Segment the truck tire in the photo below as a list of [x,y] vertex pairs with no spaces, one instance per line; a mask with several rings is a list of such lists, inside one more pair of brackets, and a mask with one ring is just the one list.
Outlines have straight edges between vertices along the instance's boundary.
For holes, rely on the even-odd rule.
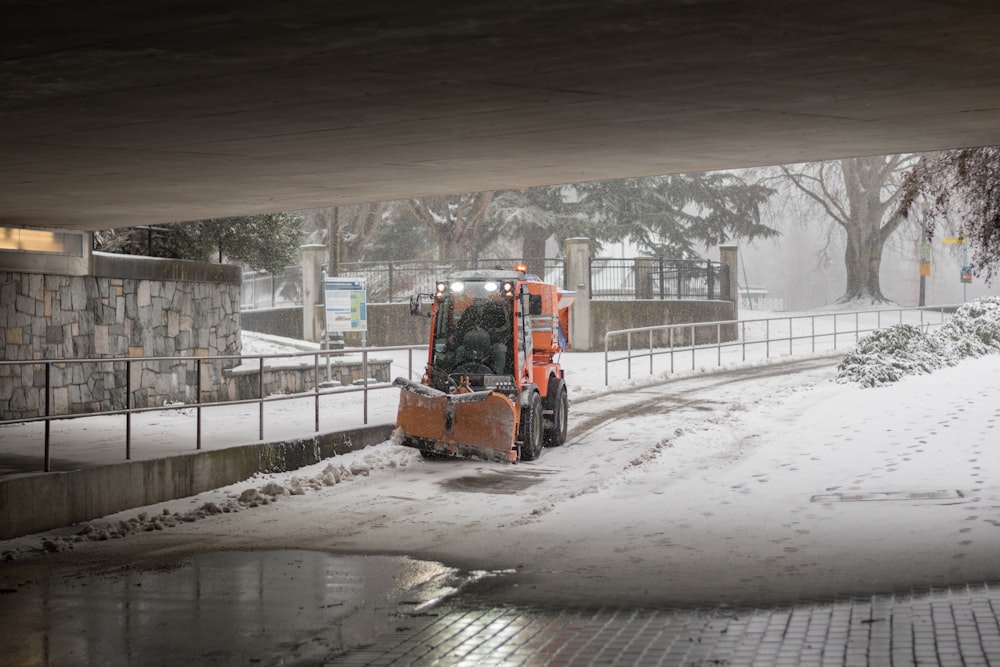
[[551,419],[545,423],[544,444],[547,447],[556,447],[565,443],[567,435],[568,423],[568,394],[563,380],[554,376],[549,379],[547,402],[547,409],[552,412]]
[[543,420],[541,399],[537,391],[532,391],[528,406],[522,408],[521,427],[521,437],[522,441],[521,452],[521,459],[527,461],[534,461],[541,455],[543,440]]

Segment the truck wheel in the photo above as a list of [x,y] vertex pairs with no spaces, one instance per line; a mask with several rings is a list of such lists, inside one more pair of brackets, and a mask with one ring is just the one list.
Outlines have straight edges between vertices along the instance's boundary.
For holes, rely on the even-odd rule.
[[522,439],[521,458],[526,461],[536,460],[540,456],[542,448],[542,433],[543,421],[541,400],[537,391],[532,391],[528,406],[522,408],[521,435]]
[[552,411],[551,422],[546,424],[544,436],[544,443],[546,447],[556,447],[565,443],[567,435],[568,419],[568,394],[564,382],[561,378],[553,377],[549,379],[548,394],[548,408]]

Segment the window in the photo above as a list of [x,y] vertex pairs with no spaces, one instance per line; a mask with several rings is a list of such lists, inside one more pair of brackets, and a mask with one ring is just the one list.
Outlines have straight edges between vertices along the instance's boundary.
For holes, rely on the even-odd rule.
[[26,228],[0,227],[0,251],[58,254],[82,257],[84,250],[84,234],[80,232]]

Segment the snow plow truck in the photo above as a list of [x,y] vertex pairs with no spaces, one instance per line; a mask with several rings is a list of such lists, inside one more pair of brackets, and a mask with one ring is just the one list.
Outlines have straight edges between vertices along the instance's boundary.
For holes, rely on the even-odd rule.
[[410,314],[430,317],[428,362],[421,383],[398,377],[393,384],[401,388],[395,436],[398,443],[419,449],[425,457],[463,457],[513,463],[538,459],[544,446],[562,445],[567,437],[568,396],[563,371],[556,356],[568,346],[569,307],[575,295],[529,275],[519,265],[515,271],[463,271],[437,282],[434,294],[418,294],[410,299]]

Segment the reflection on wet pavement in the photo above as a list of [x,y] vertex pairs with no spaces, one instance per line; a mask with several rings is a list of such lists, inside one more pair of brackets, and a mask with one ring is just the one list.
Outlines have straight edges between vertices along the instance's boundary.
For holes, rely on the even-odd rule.
[[0,663],[12,667],[25,665],[112,664],[287,664],[319,662],[369,642],[392,623],[399,609],[417,610],[455,591],[463,581],[456,571],[439,564],[398,557],[333,556],[318,552],[287,550],[208,553],[158,567],[126,567],[91,575],[56,574],[35,584],[6,588],[0,598]]

